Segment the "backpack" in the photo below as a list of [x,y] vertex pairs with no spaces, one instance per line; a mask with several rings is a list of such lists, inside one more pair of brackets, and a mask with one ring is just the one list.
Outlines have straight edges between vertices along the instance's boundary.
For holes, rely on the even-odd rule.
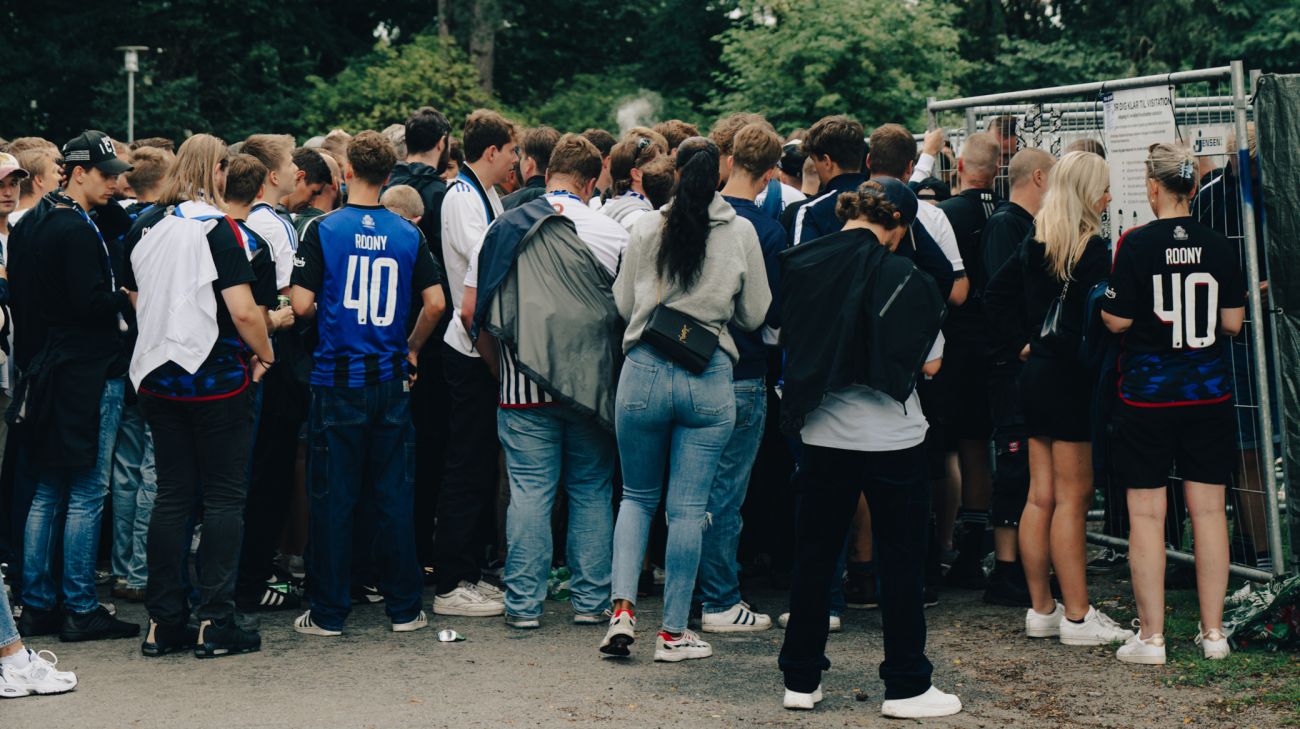
[[1106,298],[1109,287],[1108,279],[1102,279],[1087,292],[1084,303],[1084,314],[1083,329],[1079,346],[1079,361],[1091,371],[1098,368],[1113,337],[1102,320],[1101,311],[1101,303]]

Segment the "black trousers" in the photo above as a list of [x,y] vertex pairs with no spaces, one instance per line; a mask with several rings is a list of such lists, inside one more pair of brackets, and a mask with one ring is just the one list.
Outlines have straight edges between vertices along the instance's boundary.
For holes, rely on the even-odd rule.
[[433,547],[437,509],[437,500],[441,489],[449,429],[448,414],[449,391],[443,370],[442,353],[442,334],[446,326],[439,326],[420,354],[418,377],[411,391],[411,408],[416,437],[414,516],[417,556],[422,567],[434,565]]
[[293,496],[299,431],[306,418],[310,401],[310,392],[307,386],[298,382],[290,368],[276,368],[268,373],[262,385],[263,393],[262,408],[251,456],[251,477],[244,517],[244,534],[240,553],[237,586],[238,593],[259,596],[272,572],[275,554]]
[[878,672],[886,687],[886,699],[909,698],[926,692],[931,684],[932,665],[925,656],[926,628],[923,604],[924,564],[930,496],[924,480],[924,446],[889,452],[859,452],[805,445],[798,480],[799,501],[790,617],[779,659],[787,689],[808,694],[816,689],[830,663],[825,654],[832,582],[839,577],[834,569],[854,514],[859,494],[865,494],[872,518],[885,658]]
[[1028,441],[1017,383],[1020,362],[995,365],[990,370],[988,380],[989,396],[995,451],[993,486],[991,502],[991,527],[1017,527],[1026,504],[1029,488]]
[[442,351],[444,376],[447,382],[449,426],[444,473],[437,504],[437,530],[434,545],[438,594],[444,594],[456,588],[460,581],[476,582],[481,579],[480,561],[485,547],[477,526],[494,500],[497,489],[497,457],[499,446],[496,430],[496,421],[499,385],[481,359],[463,355],[444,344]]
[[197,506],[202,505],[202,540],[198,557],[198,619],[222,620],[233,617],[235,576],[242,535],[252,423],[250,394],[247,390],[233,397],[206,401],[173,401],[141,393],[140,405],[154,437],[157,478],[157,493],[147,541],[148,576],[145,601],[150,617],[162,625],[183,625],[189,618],[184,577],[191,538],[190,526]]

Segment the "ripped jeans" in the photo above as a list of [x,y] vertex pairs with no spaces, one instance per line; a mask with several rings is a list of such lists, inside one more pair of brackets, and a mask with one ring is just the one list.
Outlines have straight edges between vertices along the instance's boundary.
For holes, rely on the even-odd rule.
[[686,629],[695,578],[698,571],[708,502],[723,450],[732,435],[736,412],[731,359],[719,348],[702,374],[696,376],[641,343],[628,352],[620,377],[616,399],[615,425],[624,481],[623,495],[614,531],[612,598],[634,602],[651,523],[663,489],[665,468],[668,474],[666,505],[668,528],[665,562],[663,629],[674,634]]

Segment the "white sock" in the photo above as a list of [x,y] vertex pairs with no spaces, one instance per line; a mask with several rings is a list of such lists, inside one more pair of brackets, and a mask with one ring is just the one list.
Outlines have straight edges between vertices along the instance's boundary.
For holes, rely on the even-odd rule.
[[14,667],[20,669],[26,668],[30,664],[32,652],[25,648],[11,655],[0,658],[0,664]]

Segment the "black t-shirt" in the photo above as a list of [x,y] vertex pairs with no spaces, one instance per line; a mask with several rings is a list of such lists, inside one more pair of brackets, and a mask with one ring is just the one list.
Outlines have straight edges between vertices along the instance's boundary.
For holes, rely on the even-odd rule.
[[[207,237],[217,274],[213,287],[215,296],[218,337],[211,352],[195,373],[191,374],[172,361],[160,366],[142,380],[140,390],[161,397],[181,400],[208,399],[239,394],[248,384],[246,347],[240,338],[222,294],[225,289],[242,284],[252,285],[255,302],[261,306],[274,307],[276,300],[274,265],[269,256],[270,249],[266,242],[229,218],[216,219]],[[157,206],[147,211],[137,219],[125,240],[127,266],[124,284],[129,289],[138,290],[130,260],[131,253],[144,235],[170,212],[170,207]],[[250,254],[263,260],[263,275],[259,277],[249,259]]]
[[990,280],[1006,262],[1014,257],[1016,250],[1033,229],[1033,216],[1021,206],[1013,202],[1007,202],[997,209],[985,224],[982,243],[982,260],[985,274]]
[[1171,406],[1225,402],[1232,397],[1232,372],[1219,330],[1219,309],[1245,306],[1245,292],[1234,245],[1222,235],[1188,216],[1158,220],[1127,232],[1120,240],[1103,310],[1116,316],[1134,320],[1124,337],[1120,365],[1119,395],[1132,404]]
[[992,190],[980,189],[971,189],[938,204],[952,226],[970,285],[970,290],[967,300],[960,306],[951,308],[944,329],[945,335],[956,341],[983,341],[984,331],[981,298],[990,276],[984,265],[982,248],[984,231],[987,221],[1001,203]]
[[1110,244],[1098,235],[1093,235],[1079,260],[1070,271],[1070,286],[1067,290],[1061,323],[1064,336],[1056,339],[1056,344],[1047,343],[1039,336],[1053,299],[1060,298],[1065,282],[1060,281],[1047,267],[1047,247],[1031,238],[1025,239],[1019,255],[1024,282],[1024,307],[1030,332],[1030,351],[1036,355],[1073,358],[1079,355],[1078,342],[1082,340],[1088,292],[1110,273]]

